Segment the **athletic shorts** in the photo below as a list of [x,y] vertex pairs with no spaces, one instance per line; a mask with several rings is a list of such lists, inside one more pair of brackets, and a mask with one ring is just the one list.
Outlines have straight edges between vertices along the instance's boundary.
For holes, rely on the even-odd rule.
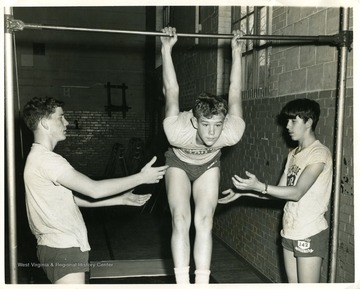
[[42,245],[38,245],[37,252],[38,258],[40,262],[40,266],[42,267],[51,283],[55,283],[55,282],[66,275],[71,273],[88,272],[89,270],[89,251],[82,252],[79,247],[63,248],[55,248]]
[[190,181],[194,181],[198,178],[206,171],[211,168],[218,167],[220,167],[220,160],[221,152],[220,152],[212,159],[208,162],[204,164],[200,165],[194,165],[184,162],[177,157],[171,148],[166,152],[165,151],[166,163],[169,167],[174,167],[182,169],[187,175],[190,180]]
[[328,228],[315,235],[301,240],[294,240],[282,238],[282,245],[284,249],[294,252],[294,257],[312,257],[316,256],[320,257],[325,258],[326,254],[327,254],[329,237],[328,234]]

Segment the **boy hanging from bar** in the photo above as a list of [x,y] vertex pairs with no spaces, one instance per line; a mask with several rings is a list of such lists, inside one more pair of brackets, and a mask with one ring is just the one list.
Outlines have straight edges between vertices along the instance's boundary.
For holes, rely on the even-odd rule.
[[167,27],[162,30],[167,36],[161,37],[162,46],[161,50],[163,65],[163,90],[166,102],[165,109],[164,130],[170,144],[170,148],[165,154],[168,167],[165,177],[166,188],[169,205],[172,216],[172,230],[171,245],[176,283],[181,284],[190,283],[189,273],[190,255],[190,242],[189,231],[192,219],[190,197],[194,198],[194,222],[196,233],[194,243],[195,283],[202,284],[209,283],[212,248],[212,236],[213,216],[217,205],[220,176],[220,164],[221,148],[225,146],[232,146],[239,142],[245,129],[245,123],[243,119],[241,92],[241,52],[243,41],[240,41],[241,34],[239,30],[233,32],[234,36],[231,41],[232,59],[228,104],[222,97],[201,93],[197,98],[192,110],[179,112],[179,87],[172,59],[172,49],[177,41],[176,29],[172,27]]

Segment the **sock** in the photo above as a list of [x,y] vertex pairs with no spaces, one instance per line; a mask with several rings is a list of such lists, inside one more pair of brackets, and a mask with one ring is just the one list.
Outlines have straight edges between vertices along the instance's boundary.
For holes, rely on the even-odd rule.
[[175,268],[174,269],[176,281],[177,284],[190,284],[189,272],[189,268],[191,267],[187,266],[189,267]]
[[195,271],[195,283],[198,284],[209,284],[210,270],[204,270],[198,269],[196,270]]

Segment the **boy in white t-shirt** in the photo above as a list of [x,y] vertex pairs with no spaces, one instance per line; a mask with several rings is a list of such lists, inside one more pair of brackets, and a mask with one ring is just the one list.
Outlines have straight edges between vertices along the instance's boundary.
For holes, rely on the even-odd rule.
[[235,175],[232,179],[234,186],[239,190],[252,190],[258,193],[240,193],[230,189],[223,192],[228,195],[217,202],[224,204],[233,201],[242,196],[248,196],[262,198],[274,197],[287,200],[284,210],[283,219],[283,227],[281,231],[285,267],[289,283],[316,283],[320,281],[322,260],[326,256],[328,240],[328,224],[324,216],[328,208],[331,192],[333,171],[331,154],[328,148],[320,143],[314,132],[320,115],[320,107],[317,102],[309,99],[296,99],[286,104],[280,113],[280,117],[287,123],[286,127],[292,140],[298,142],[298,146],[289,152],[284,172],[277,187],[259,181],[255,175],[246,171],[247,179]]
[[[27,214],[31,231],[36,237],[38,246],[37,253],[41,265],[50,281],[56,284],[85,284],[85,272],[89,271],[89,246],[86,227],[78,206],[89,207],[98,207],[120,205],[142,206],[150,198],[150,194],[136,195],[131,192],[133,188],[142,184],[157,183],[164,176],[167,166],[157,167],[151,167],[157,159],[155,157],[138,173],[126,177],[95,181],[74,169],[66,159],[55,153],[53,151],[58,142],[66,139],[66,130],[68,123],[64,117],[63,102],[50,98],[41,98],[35,97],[25,105],[23,112],[24,121],[34,135],[34,142],[25,164],[24,174]],[[83,198],[73,195],[72,190],[93,199]]]

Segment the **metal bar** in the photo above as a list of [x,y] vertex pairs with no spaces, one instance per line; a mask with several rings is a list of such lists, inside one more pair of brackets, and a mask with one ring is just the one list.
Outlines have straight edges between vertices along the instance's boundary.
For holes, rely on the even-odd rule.
[[[9,264],[10,284],[17,284],[18,277],[17,274],[17,244],[16,199],[16,179],[15,156],[15,137],[14,92],[14,72],[13,63],[14,59],[13,48],[13,34],[10,29],[6,28],[4,33],[5,53],[5,106],[6,152],[6,175],[7,181],[8,225],[9,234],[8,238],[9,254]],[[12,8],[5,7],[4,10],[5,19],[13,18]]]
[[[53,26],[37,24],[26,24],[19,20],[13,20],[9,26],[13,27],[14,30],[35,29],[36,30],[59,30],[68,31],[91,32],[111,33],[124,34],[140,35],[157,36],[167,36],[162,32],[141,31],[129,30],[120,30],[106,29],[86,28],[75,27],[61,26]],[[336,40],[334,35],[321,35],[317,36],[295,35],[251,35],[243,35],[240,39],[257,40],[265,40],[300,41],[304,42],[325,43],[334,43]],[[231,34],[210,34],[188,33],[176,33],[180,37],[205,38],[230,39],[234,36]]]
[[[332,234],[331,243],[330,266],[329,279],[330,283],[335,283],[336,279],[337,263],[339,225],[340,207],[341,176],[342,167],[343,145],[344,108],[346,84],[347,56],[348,48],[344,45],[339,50],[339,60],[338,82],[337,109],[336,132],[336,143],[334,181],[333,213],[332,216]],[[346,31],[349,25],[349,8],[340,8],[341,30]]]

